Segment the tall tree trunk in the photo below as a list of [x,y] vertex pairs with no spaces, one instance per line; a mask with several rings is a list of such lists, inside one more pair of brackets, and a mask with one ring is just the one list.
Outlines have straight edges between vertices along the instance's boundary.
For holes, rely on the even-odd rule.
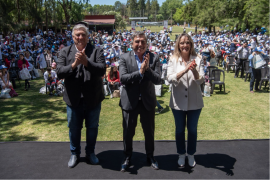
[[[47,9],[47,5],[45,5],[46,18],[46,33],[48,36],[48,20]],[[45,0],[45,4],[46,4],[46,1],[48,0]]]
[[17,0],[17,13],[18,23],[20,23],[20,11],[19,0]]

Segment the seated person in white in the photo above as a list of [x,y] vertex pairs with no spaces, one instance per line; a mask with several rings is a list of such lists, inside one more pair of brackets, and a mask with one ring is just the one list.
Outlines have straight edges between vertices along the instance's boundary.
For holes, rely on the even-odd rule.
[[47,69],[45,73],[44,74],[45,83],[48,88],[49,88],[49,93],[50,91],[49,95],[53,95],[52,93],[54,89],[54,86],[55,88],[57,86],[56,81],[56,74],[53,70],[52,72],[50,67],[47,67]]

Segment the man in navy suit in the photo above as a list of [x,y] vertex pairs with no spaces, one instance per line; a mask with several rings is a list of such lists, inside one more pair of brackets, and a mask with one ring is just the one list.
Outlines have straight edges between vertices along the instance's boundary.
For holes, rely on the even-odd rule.
[[133,50],[120,56],[119,70],[120,76],[120,81],[123,86],[119,104],[122,109],[123,123],[123,134],[124,152],[125,156],[121,168],[122,172],[126,171],[130,164],[133,149],[132,147],[133,137],[135,134],[135,129],[137,125],[137,118],[139,114],[145,138],[145,146],[147,158],[148,161],[154,169],[159,169],[157,161],[154,158],[154,138],[156,97],[154,84],[160,84],[161,80],[160,73],[160,62],[157,55],[147,51],[147,40],[145,34],[142,32],[135,32],[132,37],[132,46]]

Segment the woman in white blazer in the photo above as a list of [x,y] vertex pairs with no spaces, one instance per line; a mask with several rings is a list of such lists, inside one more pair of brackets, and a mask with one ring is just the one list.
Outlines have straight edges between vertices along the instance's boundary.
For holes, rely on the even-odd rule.
[[[185,163],[186,151],[188,155],[188,163],[190,167],[195,167],[196,163],[194,156],[196,151],[197,135],[197,126],[199,117],[202,109],[204,105],[203,102],[200,86],[204,81],[203,61],[200,56],[196,54],[194,47],[193,41],[189,35],[184,33],[179,36],[177,40],[175,45],[174,54],[170,59],[167,69],[167,78],[168,82],[172,84],[172,91],[169,105],[171,108],[174,116],[176,129],[176,134],[175,132],[176,140],[177,152],[179,155],[178,163],[180,167],[184,167]],[[186,123],[188,132],[187,151],[185,145],[185,129]],[[196,64],[192,65],[192,60],[195,60]]]

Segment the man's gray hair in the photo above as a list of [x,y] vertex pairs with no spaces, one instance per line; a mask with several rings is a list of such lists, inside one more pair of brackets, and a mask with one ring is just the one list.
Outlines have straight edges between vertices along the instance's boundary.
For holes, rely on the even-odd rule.
[[81,24],[78,24],[74,26],[72,30],[72,36],[74,36],[74,31],[79,29],[83,29],[86,33],[87,36],[89,36],[90,32],[89,34],[89,30],[85,25]]
[[142,31],[135,31],[132,36],[132,40],[131,38],[133,44],[133,42],[134,38],[138,36],[144,36],[147,43],[147,39],[145,33]]

